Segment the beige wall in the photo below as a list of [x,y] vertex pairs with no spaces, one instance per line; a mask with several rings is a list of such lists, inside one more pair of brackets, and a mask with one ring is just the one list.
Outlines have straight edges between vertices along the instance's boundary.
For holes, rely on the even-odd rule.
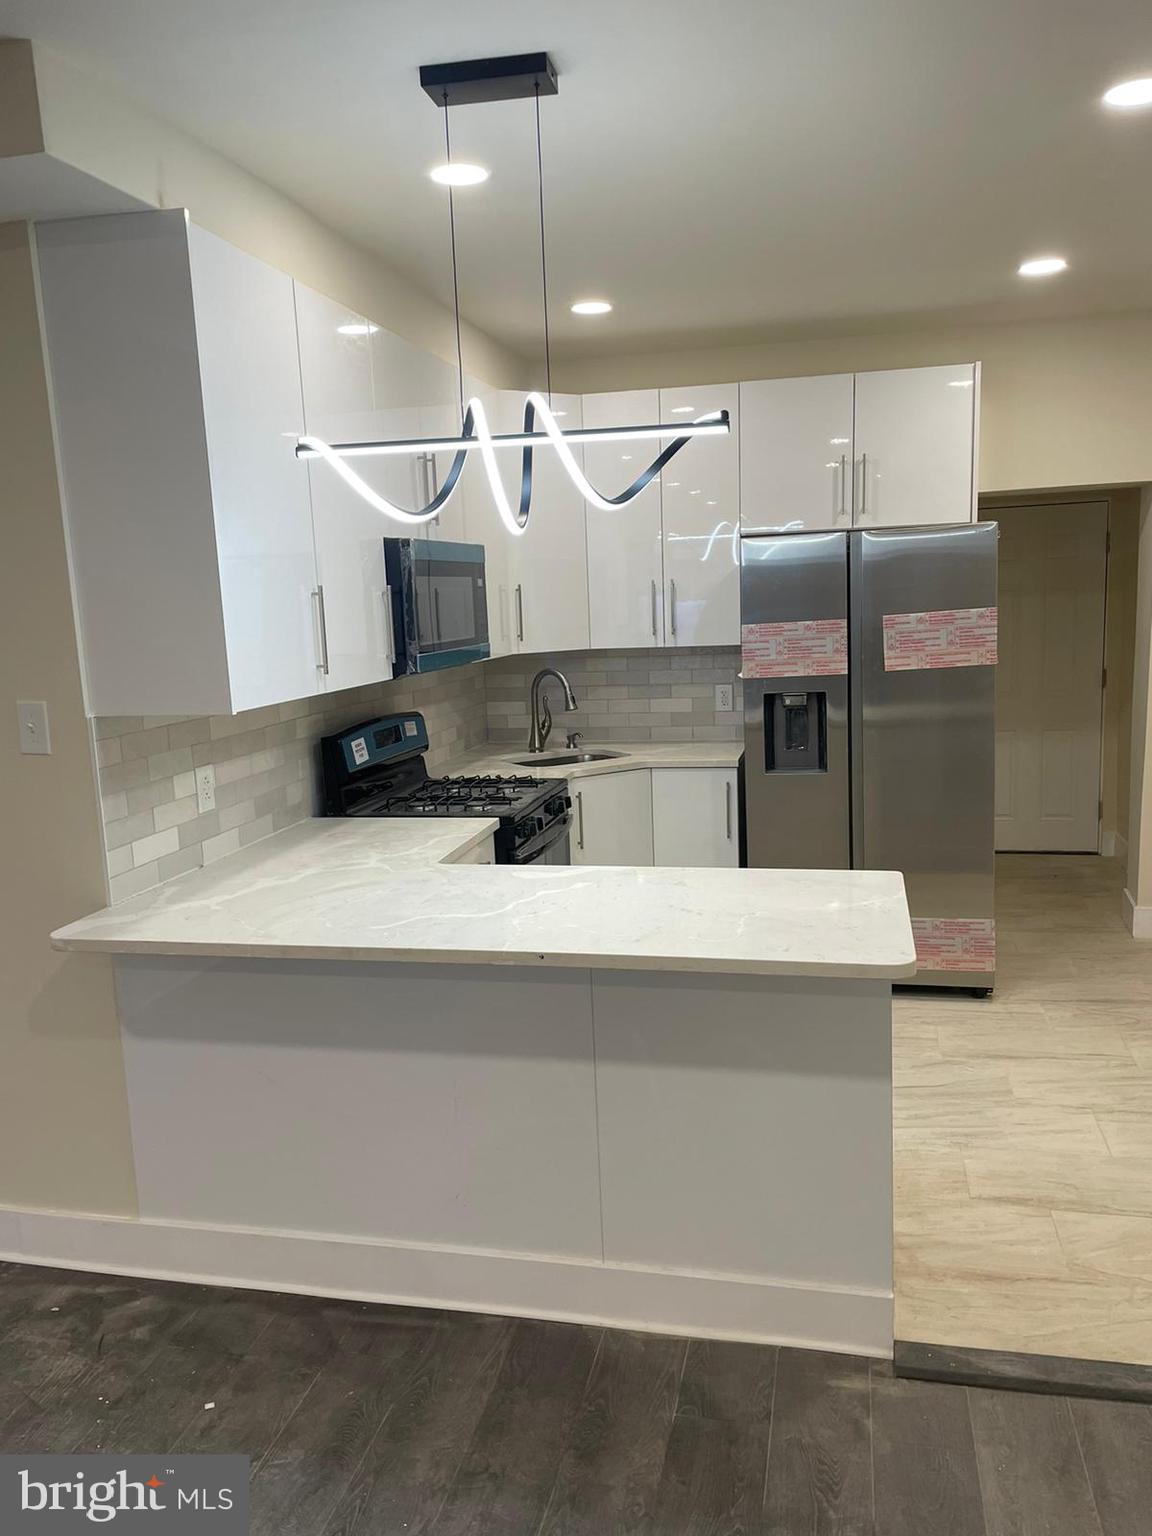
[[[1152,485],[1141,492],[1138,533],[1138,582],[1135,623],[1135,651],[1132,708],[1131,787],[1127,873],[1127,889],[1136,908],[1152,909],[1152,702],[1149,698],[1149,687],[1152,682]],[[1152,937],[1151,931],[1140,936]]]
[[1113,485],[1152,480],[1152,312],[984,327],[945,327],[743,347],[661,352],[565,361],[555,372],[559,389],[581,391],[713,383],[769,377],[787,377],[977,360],[983,363],[979,486],[986,492],[1052,487]]
[[[104,904],[106,893],[96,782],[85,721],[27,231],[23,225],[0,225],[0,480],[5,546],[0,568],[0,720],[0,825],[2,829],[3,909],[0,931],[0,1204],[133,1214],[136,1200],[118,1027],[110,964],[105,958],[58,955],[49,948],[49,931]],[[50,756],[21,756],[16,745],[16,699],[48,701],[53,751]]]
[[[298,204],[183,132],[110,92],[71,63],[36,45],[34,52],[44,144],[48,153],[153,206],[188,208],[194,221],[234,244],[369,317],[417,345],[455,363],[456,354],[454,322],[450,310],[385,265],[380,258],[332,231]],[[467,324],[461,329],[465,370],[499,387],[521,387],[529,376],[524,360]]]
[[1129,828],[1133,685],[1137,587],[1137,555],[1140,489],[1133,486],[1090,491],[1063,489],[1021,495],[980,497],[980,517],[992,519],[1006,506],[1039,506],[1089,499],[1108,502],[1109,555],[1107,559],[1104,658],[1107,680],[1103,695],[1101,756],[1102,852],[1124,854]]

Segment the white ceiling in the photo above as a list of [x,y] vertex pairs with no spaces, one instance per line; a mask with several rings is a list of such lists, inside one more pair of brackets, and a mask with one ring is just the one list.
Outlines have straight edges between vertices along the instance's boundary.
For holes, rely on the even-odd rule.
[[[448,300],[446,194],[423,174],[442,154],[443,116],[417,87],[418,64],[546,48],[560,69],[560,95],[542,103],[553,331],[560,354],[840,332],[932,316],[981,320],[1152,306],[1152,113],[1106,113],[1098,97],[1115,80],[1152,72],[1152,9],[1147,0],[574,0],[80,0],[0,0],[0,34],[37,38],[209,143]],[[527,354],[539,346],[540,310],[531,102],[459,108],[452,116],[455,153],[490,165],[492,181],[456,196],[462,303],[471,321]],[[1021,257],[1053,251],[1067,255],[1072,270],[1043,284],[1014,276]],[[617,305],[608,319],[576,321],[566,310],[572,297],[603,294]]]

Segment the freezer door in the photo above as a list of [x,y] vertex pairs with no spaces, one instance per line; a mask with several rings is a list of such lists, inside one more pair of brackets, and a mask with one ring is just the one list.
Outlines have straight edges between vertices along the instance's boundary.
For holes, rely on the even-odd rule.
[[741,540],[741,619],[745,741],[744,784],[746,860],[749,867],[786,868],[848,868],[850,861],[847,639],[848,535],[828,532],[750,537]]
[[991,987],[994,962],[993,892],[995,667],[987,660],[994,653],[998,529],[993,522],[926,529],[895,529],[851,534],[853,798],[853,862],[855,867],[898,870],[904,873],[920,959],[919,981],[927,985]]

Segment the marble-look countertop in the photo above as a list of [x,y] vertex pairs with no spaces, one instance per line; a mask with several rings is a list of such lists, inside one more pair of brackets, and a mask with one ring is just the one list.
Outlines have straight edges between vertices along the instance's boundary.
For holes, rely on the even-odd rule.
[[528,766],[518,761],[531,755],[523,745],[490,743],[462,754],[437,768],[437,774],[495,773],[500,774],[530,774],[535,777],[574,779],[633,769],[674,768],[735,768],[744,750],[743,741],[664,743],[605,743],[581,740],[575,750],[579,752],[607,751],[623,755],[588,764],[556,764],[546,761],[552,754],[565,752],[564,732],[554,727],[549,747],[539,760]]
[[110,953],[445,963],[482,963],[897,980],[915,974],[915,957],[902,877],[890,872],[478,865],[451,863],[495,829],[493,820],[428,824],[418,819],[315,819],[294,826],[233,855],[60,929],[51,938],[57,949]]

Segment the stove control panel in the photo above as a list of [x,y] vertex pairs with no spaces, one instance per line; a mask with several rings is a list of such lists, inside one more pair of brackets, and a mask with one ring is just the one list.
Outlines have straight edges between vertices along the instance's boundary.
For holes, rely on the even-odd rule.
[[348,774],[352,775],[398,761],[413,754],[427,751],[429,742],[425,723],[422,714],[414,713],[387,716],[355,726],[335,738],[338,753]]

